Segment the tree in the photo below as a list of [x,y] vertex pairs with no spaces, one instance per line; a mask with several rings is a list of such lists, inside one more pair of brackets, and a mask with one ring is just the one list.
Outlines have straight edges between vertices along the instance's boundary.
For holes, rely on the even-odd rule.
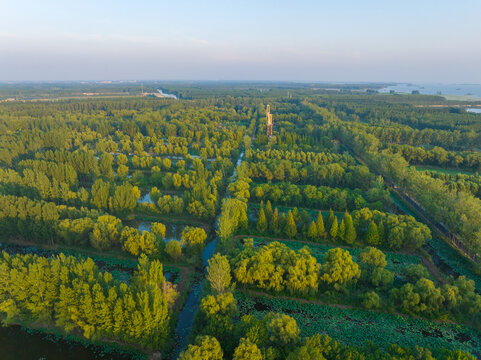
[[324,238],[325,234],[325,228],[323,219],[321,211],[319,211],[316,223],[317,227],[317,233],[319,238]]
[[141,254],[145,254],[149,255],[154,253],[156,250],[156,240],[155,235],[149,232],[145,231],[141,234],[139,230],[134,228],[129,227],[125,227],[122,232],[121,237],[122,244],[122,248],[130,253],[135,256],[139,256]]
[[337,236],[339,239],[344,241],[345,239],[345,233],[346,229],[345,220],[344,218],[342,219],[337,231]]
[[116,160],[117,160],[117,164],[120,165],[126,165],[128,163],[128,159],[126,155],[122,153],[120,154],[118,154]]
[[374,291],[369,291],[371,292],[368,292],[363,296],[362,305],[365,309],[378,309],[380,306],[380,299],[378,294]]
[[267,223],[265,214],[263,208],[261,207],[259,212],[257,224],[257,229],[260,233],[264,233],[266,231],[267,227]]
[[328,215],[328,217],[326,223],[326,227],[329,231],[330,230],[334,221],[334,213],[332,209],[330,209]]
[[91,199],[91,203],[96,207],[102,209],[108,209],[108,203],[110,188],[110,184],[100,179],[97,179],[92,186],[91,194],[92,193]]
[[214,296],[213,295],[209,295],[205,297],[201,300],[200,308],[204,314],[208,317],[212,317],[218,315],[231,317],[235,315],[238,311],[237,306],[237,302],[232,293],[230,291],[225,293],[220,293]]
[[90,236],[90,242],[93,247],[100,250],[105,250],[110,248],[114,243],[118,242],[121,226],[122,228],[121,220],[113,216],[109,215],[105,215],[98,217],[97,221],[94,226],[93,230]]
[[260,350],[257,345],[246,338],[241,338],[238,347],[234,350],[233,360],[262,360],[264,359]]
[[287,217],[285,227],[285,234],[290,238],[296,237],[295,236],[297,232],[297,229],[293,214],[291,213],[293,212],[289,211]]
[[150,227],[150,232],[157,236],[161,239],[165,239],[166,227],[164,224],[157,222],[153,222]]
[[229,262],[227,257],[221,255],[217,253],[208,261],[209,265],[207,268],[207,275],[206,277],[210,284],[212,288],[218,293],[222,293],[229,288],[231,280],[231,271]]
[[218,230],[217,232],[219,236],[224,243],[232,238],[232,237],[239,227],[241,219],[246,217],[246,209],[247,207],[245,203],[237,199],[229,198],[224,201],[222,207],[221,214],[218,221]]
[[353,221],[353,220],[350,214],[346,211],[344,215],[343,219],[345,223],[344,240],[346,243],[352,245],[355,241],[357,236]]
[[360,253],[358,258],[361,269],[361,278],[365,281],[370,282],[374,286],[384,286],[388,285],[392,283],[394,279],[394,275],[391,271],[384,269],[387,264],[385,255],[382,251],[376,248],[372,247],[367,247]]
[[422,278],[413,285],[409,283],[398,289],[396,288],[391,291],[391,296],[394,302],[398,304],[403,312],[420,315],[429,316],[434,316],[438,314],[445,300],[441,292],[441,289],[437,288],[431,280]]
[[172,240],[167,243],[165,247],[165,251],[174,261],[178,261],[181,258],[182,254],[182,248],[180,242],[176,240]]
[[187,349],[180,354],[179,360],[223,360],[223,353],[220,345],[216,338],[209,336],[197,336],[196,340],[194,345],[189,345]]
[[199,227],[194,227],[188,226],[184,228],[182,233],[181,240],[182,245],[186,246],[186,248],[196,250],[194,251],[200,252],[203,250],[207,236],[207,235],[204,229]]
[[379,234],[377,226],[375,222],[371,221],[369,224],[365,237],[365,240],[368,245],[375,246],[380,244]]
[[276,343],[282,347],[287,346],[295,346],[300,340],[300,331],[298,327],[295,319],[285,314],[277,313],[269,313],[265,318],[268,330],[270,334],[270,340],[275,343]]
[[313,220],[309,226],[308,230],[307,235],[309,239],[314,240],[318,238],[318,235],[316,223]]
[[113,178],[113,171],[112,167],[113,163],[113,156],[107,153],[103,153],[100,158],[99,165],[99,169],[102,174],[103,175],[109,178]]
[[408,282],[414,283],[421,279],[422,278],[429,278],[430,274],[429,272],[424,265],[420,264],[412,264],[402,269],[404,270],[402,272]]
[[111,210],[117,213],[124,213],[128,211],[132,211],[135,207],[139,198],[141,193],[137,186],[133,186],[129,183],[125,183],[122,185],[116,187],[114,193],[113,197],[109,199],[109,206]]
[[272,219],[273,212],[272,207],[270,200],[268,200],[266,205],[266,209],[265,212],[267,222],[270,223]]
[[279,219],[278,210],[276,207],[272,216],[271,221],[269,225],[270,229],[273,233],[277,235],[279,232]]
[[126,165],[119,165],[117,169],[117,173],[119,177],[124,178],[128,175],[129,169]]
[[331,224],[331,226],[329,230],[329,234],[331,238],[331,239],[335,240],[337,238],[338,234],[338,223],[337,216],[335,216]]
[[379,224],[378,228],[379,240],[378,244],[380,245],[384,243],[386,239],[385,229],[384,227],[384,223],[381,221]]
[[335,248],[327,251],[324,257],[324,263],[322,267],[322,276],[319,278],[327,284],[333,284],[337,290],[341,284],[342,285],[352,280],[359,279],[361,272],[358,265],[352,259],[352,257],[348,251],[339,248]]

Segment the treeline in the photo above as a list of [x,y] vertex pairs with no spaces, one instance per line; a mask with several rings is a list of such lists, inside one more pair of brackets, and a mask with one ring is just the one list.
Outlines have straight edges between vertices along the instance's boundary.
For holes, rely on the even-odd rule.
[[394,154],[398,153],[406,159],[411,164],[433,165],[446,168],[448,167],[459,168],[474,171],[481,171],[481,154],[477,152],[459,152],[447,151],[440,147],[435,147],[427,150],[421,147],[417,147],[406,145],[390,145],[388,149],[389,153]]
[[48,258],[39,257],[35,255],[19,255],[11,256],[4,252],[0,256],[0,266],[2,277],[0,285],[0,313],[4,324],[20,323],[32,326],[39,325],[57,328],[66,333],[77,333],[88,339],[104,341],[117,341],[122,343],[139,345],[146,349],[163,349],[169,341],[171,308],[177,296],[175,287],[164,279],[162,263],[155,261],[150,262],[144,257],[139,260],[138,270],[134,273],[129,285],[115,281],[110,273],[101,273],[91,259],[82,260],[71,257],[66,257],[62,254]]
[[378,152],[379,140],[371,134],[367,133],[359,128],[341,120],[336,117],[331,123],[342,141],[353,149],[356,153],[361,154],[371,167],[391,182],[399,186],[414,198],[437,221],[445,225],[451,233],[457,234],[456,245],[469,257],[478,263],[481,253],[481,224],[478,220],[481,216],[481,200],[466,192],[450,190],[441,180],[435,179],[423,173],[410,168],[406,160],[402,156]]
[[436,171],[423,170],[425,173],[434,178],[442,180],[448,187],[451,191],[461,191],[468,192],[472,194],[478,198],[481,198],[481,177],[477,175],[470,175],[455,173],[457,174],[449,174]]
[[398,215],[372,210],[365,208],[354,212],[352,217],[347,210],[343,215],[340,221],[331,209],[325,219],[320,211],[315,219],[305,210],[299,211],[296,207],[291,211],[279,213],[277,207],[273,210],[269,201],[265,208],[261,202],[256,222],[251,221],[249,229],[263,235],[283,236],[291,239],[296,238],[300,240],[308,239],[315,242],[330,241],[343,243],[349,245],[357,244],[375,246],[392,250],[409,249],[420,249],[431,236],[431,232],[427,226],[416,221],[413,217],[406,215]]
[[275,242],[259,247],[254,247],[252,239],[246,239],[243,248],[229,258],[233,276],[239,286],[261,289],[270,293],[281,294],[311,299],[327,293],[331,301],[344,303],[342,297],[348,298],[350,293],[359,293],[357,302],[367,309],[380,309],[387,306],[390,310],[432,318],[437,318],[444,315],[463,320],[477,323],[481,320],[480,316],[481,306],[481,296],[475,292],[474,282],[463,277],[449,279],[447,283],[438,287],[428,277],[424,268],[407,268],[406,275],[407,282],[400,286],[394,283],[394,273],[386,269],[387,262],[383,252],[373,247],[367,247],[358,255],[358,262],[354,261],[348,250],[337,248],[330,249],[325,253],[322,264],[318,262],[307,246],[297,251],[291,249],[283,243]]
[[118,218],[96,210],[69,208],[63,205],[59,206],[51,202],[39,201],[34,201],[27,198],[8,195],[9,196],[0,196],[0,230],[7,239],[22,239],[39,243],[44,243],[83,247],[91,247],[102,251],[114,249],[121,249],[135,256],[142,254],[152,255],[161,258],[171,258],[176,261],[180,259],[183,253],[188,255],[197,256],[204,246],[207,236],[203,228],[191,227],[186,227],[180,240],[185,250],[182,250],[180,245],[169,253],[164,242],[165,234],[165,225],[158,223],[153,223],[150,232],[141,232],[134,228],[122,225],[122,221]]
[[324,186],[300,185],[285,182],[277,183],[252,184],[250,188],[250,196],[253,201],[270,201],[274,204],[279,204],[290,206],[300,206],[321,209],[327,209],[331,208],[337,211],[360,209],[366,207],[382,210],[391,203],[389,192],[385,190],[382,182],[376,182],[373,187],[366,191],[359,189],[335,188]]
[[307,165],[302,163],[285,160],[268,160],[257,163],[249,162],[245,166],[248,170],[249,177],[253,179],[264,179],[268,181],[284,181],[301,184],[308,184],[318,186],[329,186],[333,187],[338,186],[352,188],[360,188],[366,190],[374,185],[375,177],[366,166],[356,165],[348,165],[344,163],[320,164],[315,161]]
[[250,149],[246,151],[246,159],[250,161],[257,162],[264,161],[269,159],[280,160],[286,160],[303,163],[308,163],[315,162],[320,164],[339,163],[345,163],[349,165],[355,165],[355,160],[348,153],[342,154],[319,152],[309,152],[290,150],[284,150],[270,149],[266,150],[256,149],[254,150]]

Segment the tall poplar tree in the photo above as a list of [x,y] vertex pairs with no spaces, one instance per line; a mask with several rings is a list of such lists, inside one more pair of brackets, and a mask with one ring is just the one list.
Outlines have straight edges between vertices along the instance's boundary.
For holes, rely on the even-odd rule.
[[290,238],[292,238],[296,235],[297,231],[296,225],[295,222],[294,217],[291,211],[289,211],[287,216],[285,228],[285,234]]

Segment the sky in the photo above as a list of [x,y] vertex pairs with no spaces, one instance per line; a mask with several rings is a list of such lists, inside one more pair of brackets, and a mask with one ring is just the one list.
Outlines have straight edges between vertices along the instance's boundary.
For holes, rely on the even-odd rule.
[[221,1],[201,0],[62,0],[0,0],[0,81],[116,80],[234,80],[336,82],[481,83],[481,0],[276,0],[225,0]]

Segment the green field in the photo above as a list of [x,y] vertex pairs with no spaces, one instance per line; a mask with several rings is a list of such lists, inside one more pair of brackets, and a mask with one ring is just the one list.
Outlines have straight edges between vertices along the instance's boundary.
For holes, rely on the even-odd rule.
[[238,302],[241,315],[251,314],[259,317],[269,311],[283,312],[296,319],[302,336],[309,336],[319,333],[324,333],[336,339],[348,344],[360,346],[369,340],[384,347],[393,343],[414,348],[415,346],[430,347],[434,349],[445,348],[468,351],[477,357],[481,357],[481,333],[471,328],[456,324],[442,324],[422,319],[377,312],[338,308],[320,304],[304,303],[297,301],[278,298],[258,297],[248,296],[236,291],[235,296]]

